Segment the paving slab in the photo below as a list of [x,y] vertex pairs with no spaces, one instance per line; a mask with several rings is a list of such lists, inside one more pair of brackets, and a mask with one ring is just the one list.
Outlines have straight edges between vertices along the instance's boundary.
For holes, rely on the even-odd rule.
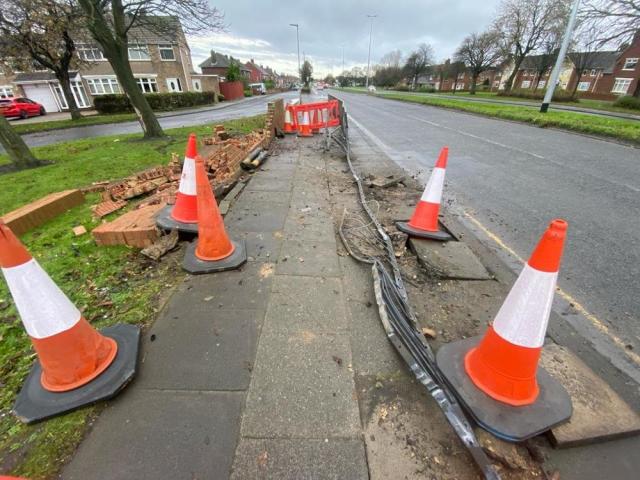
[[272,283],[274,270],[274,264],[269,262],[262,263],[258,262],[250,262],[235,270],[209,275],[201,275],[188,277],[188,284],[186,288],[188,293],[172,300],[171,307],[177,309],[175,315],[180,315],[199,303],[204,303],[210,308],[212,313],[221,310],[253,309],[262,311],[266,310]]
[[265,320],[264,331],[270,333],[286,333],[295,334],[302,331],[316,333],[336,333],[347,329],[346,315],[341,281],[336,278],[308,277],[281,275],[276,275],[273,283],[271,297]]
[[118,402],[127,402],[127,408],[108,407],[80,446],[74,458],[63,471],[62,477],[66,480],[96,480],[100,479],[119,480],[153,480],[169,478],[184,479],[219,479],[228,478],[237,441],[239,418],[244,397],[244,393],[214,392],[183,392],[134,389],[127,389]]
[[188,315],[165,315],[155,323],[144,339],[144,354],[137,383],[139,387],[150,389],[192,390],[246,390],[249,386],[258,337],[264,316],[264,310],[221,310],[208,302],[192,306]]
[[467,245],[463,242],[454,241],[442,242],[413,238],[409,238],[408,242],[410,247],[415,253],[420,263],[433,274],[441,278],[450,279],[477,280],[487,280],[492,278],[486,269]]
[[285,178],[285,176],[270,172],[261,173],[253,177],[246,188],[250,191],[279,192],[290,192],[293,185],[291,178]]
[[275,192],[252,191],[246,188],[245,190],[234,203],[233,209],[246,209],[251,210],[257,206],[268,205],[268,206],[279,205],[288,206],[289,202],[289,197],[281,193]]
[[309,206],[301,209],[291,209],[285,222],[284,231],[287,238],[295,238],[301,240],[331,242],[335,243],[336,240],[334,228],[333,219],[328,211],[330,206],[326,205],[326,210]]
[[[289,210],[289,206],[285,204],[264,203],[264,204],[256,203],[246,207],[243,205],[235,205],[227,216],[228,220],[233,223],[235,229],[247,232],[273,232],[283,230],[285,221]],[[259,192],[281,195],[283,193],[273,192]]]
[[541,363],[569,392],[573,406],[573,413],[569,422],[554,428],[550,432],[551,439],[556,447],[571,447],[639,434],[640,430],[640,416],[600,377],[569,350],[558,345],[550,344],[543,349]]
[[299,334],[286,335],[263,332],[260,339],[252,381],[250,386],[241,430],[243,437],[270,438],[326,438],[330,437],[355,438],[360,435],[360,422],[352,375],[349,366],[351,358],[348,340],[345,336],[320,334],[302,330]]
[[226,229],[233,238],[245,240],[248,259],[249,262],[275,262],[279,256],[284,237],[284,231],[264,232],[241,232],[236,227],[232,226]]
[[276,274],[310,276],[331,276],[335,277],[340,276],[340,269],[336,252],[335,238],[333,242],[296,240],[292,239],[286,239],[276,266]]
[[361,440],[323,439],[318,440],[284,439],[242,439],[238,445],[231,478],[235,480],[253,479],[294,480],[328,480],[332,479],[369,480],[368,472],[364,449]]

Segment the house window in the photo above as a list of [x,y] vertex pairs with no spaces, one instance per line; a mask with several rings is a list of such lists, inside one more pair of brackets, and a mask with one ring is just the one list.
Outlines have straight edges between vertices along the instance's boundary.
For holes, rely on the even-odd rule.
[[193,89],[198,92],[202,91],[201,81],[198,79],[193,79],[192,81]]
[[546,84],[546,80],[540,80],[538,84],[538,88],[545,88]]
[[499,87],[500,83],[500,81],[494,81],[493,85],[495,86],[493,87]]
[[77,49],[78,55],[82,60],[91,61],[104,61],[106,60],[102,52],[99,48],[91,46],[79,46]]
[[159,49],[161,60],[166,61],[171,61],[175,60],[175,56],[173,48],[171,44],[159,44]]
[[578,85],[577,90],[580,91],[588,91],[590,86],[590,82],[580,82]]
[[628,78],[616,78],[613,86],[611,92],[614,93],[622,94],[626,94],[631,83],[632,79]]
[[143,61],[150,60],[150,56],[149,52],[148,45],[138,44],[130,44],[128,48],[128,52],[129,60],[138,61]]
[[463,73],[465,72],[462,72],[458,74],[457,77],[459,79],[463,79],[465,74]]
[[13,91],[11,86],[0,86],[0,98],[10,98],[14,96]]
[[456,90],[463,90],[464,88],[464,83],[458,83],[456,86]]
[[121,93],[117,79],[113,78],[99,78],[95,79],[86,79],[87,83],[89,87],[89,90],[92,95],[115,94]]
[[626,58],[624,63],[623,70],[634,70],[638,62],[638,58]]
[[597,73],[596,69],[592,69],[590,72],[590,76],[592,76],[592,77],[597,75]]
[[136,78],[139,87],[143,93],[154,93],[158,91],[156,79],[152,77],[148,78]]
[[529,80],[523,80],[521,83],[521,88],[530,88],[531,84],[531,81]]

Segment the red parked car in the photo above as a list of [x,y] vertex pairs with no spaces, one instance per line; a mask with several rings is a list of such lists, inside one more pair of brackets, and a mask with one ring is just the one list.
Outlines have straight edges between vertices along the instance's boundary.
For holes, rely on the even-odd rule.
[[12,98],[0,99],[0,112],[3,116],[8,118],[13,117],[18,117],[24,119],[32,116],[45,115],[46,113],[44,106],[32,100],[21,97]]

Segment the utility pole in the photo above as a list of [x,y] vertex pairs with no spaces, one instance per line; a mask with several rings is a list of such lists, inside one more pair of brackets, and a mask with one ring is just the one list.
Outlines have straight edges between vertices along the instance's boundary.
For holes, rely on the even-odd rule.
[[298,69],[298,73],[301,85],[300,90],[299,88],[299,93],[300,105],[302,102],[302,77],[300,61],[300,53],[299,30],[299,24],[295,23],[292,23],[289,25],[296,28],[297,46],[297,53]]
[[545,113],[547,112],[553,96],[561,69],[565,58],[572,35],[576,20],[580,0],[575,0],[572,9],[571,13],[564,35],[561,47],[549,80],[543,102],[540,108],[540,113]]
[[345,64],[344,49],[344,45],[345,44],[341,45],[342,49],[342,70],[341,74],[343,77],[344,80],[345,74]]
[[370,64],[370,60],[372,41],[372,37],[373,19],[377,17],[377,15],[367,15],[367,16],[370,20],[370,34],[369,38],[368,59],[367,65],[366,82],[366,87],[368,90],[369,82]]

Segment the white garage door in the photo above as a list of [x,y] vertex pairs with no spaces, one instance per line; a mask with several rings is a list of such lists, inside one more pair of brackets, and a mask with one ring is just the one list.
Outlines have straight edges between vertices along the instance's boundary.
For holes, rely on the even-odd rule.
[[56,112],[60,111],[52,92],[48,84],[35,84],[31,85],[23,85],[23,89],[26,97],[43,105],[47,112]]

